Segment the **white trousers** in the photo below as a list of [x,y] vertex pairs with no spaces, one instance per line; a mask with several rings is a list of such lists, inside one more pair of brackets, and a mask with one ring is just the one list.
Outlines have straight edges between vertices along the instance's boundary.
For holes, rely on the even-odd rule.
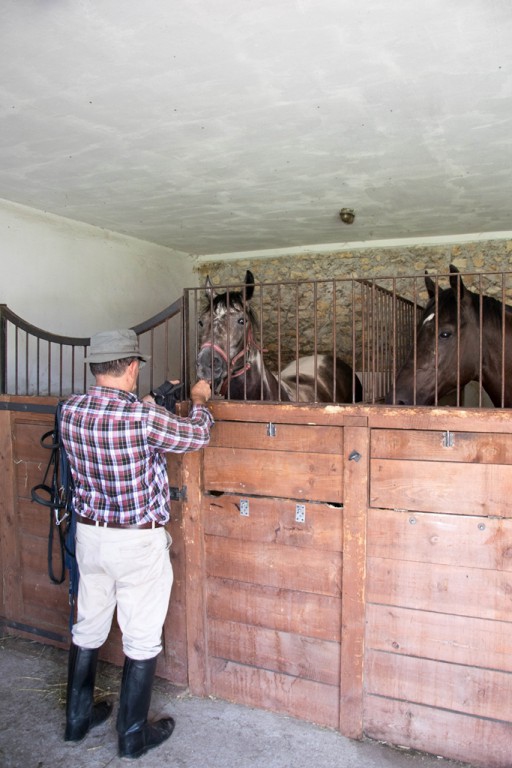
[[122,633],[123,650],[125,655],[134,660],[144,660],[156,656],[162,649],[162,629],[167,614],[173,579],[173,574],[169,551],[172,539],[163,526],[152,529],[120,529],[89,526],[77,523],[76,554],[80,577],[77,604],[77,620],[72,629],[73,644],[83,648],[99,648],[106,640],[110,630],[114,612],[117,605],[117,620]]

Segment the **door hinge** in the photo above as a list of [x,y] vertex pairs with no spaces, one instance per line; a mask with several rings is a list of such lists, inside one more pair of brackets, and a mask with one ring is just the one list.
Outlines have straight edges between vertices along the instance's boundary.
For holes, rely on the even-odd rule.
[[182,501],[186,500],[187,496],[187,486],[182,486],[181,488],[174,486],[169,486],[170,500],[173,501]]

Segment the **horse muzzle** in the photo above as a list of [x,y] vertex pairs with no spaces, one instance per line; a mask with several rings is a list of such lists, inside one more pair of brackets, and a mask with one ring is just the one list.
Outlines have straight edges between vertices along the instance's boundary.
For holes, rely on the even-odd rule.
[[196,362],[196,375],[198,379],[203,379],[209,382],[214,393],[218,393],[223,382],[227,375],[227,364],[224,358],[216,352],[213,348],[208,346],[200,350]]

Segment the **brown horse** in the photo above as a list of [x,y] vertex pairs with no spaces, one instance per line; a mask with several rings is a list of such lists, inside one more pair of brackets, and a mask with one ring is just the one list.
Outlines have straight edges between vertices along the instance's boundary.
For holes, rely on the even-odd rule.
[[441,290],[427,274],[425,281],[429,299],[419,323],[416,334],[416,340],[406,361],[398,373],[394,386],[386,398],[386,402],[402,405],[431,405],[436,403],[444,396],[460,389],[471,381],[480,381],[495,407],[512,407],[512,308],[491,297],[472,292],[465,286],[457,268],[450,264],[449,287]]
[[294,402],[333,402],[343,403],[360,401],[362,397],[361,383],[348,364],[337,358],[335,366],[333,355],[319,354],[299,358],[279,374],[272,373],[265,364],[263,352],[258,343],[259,329],[257,319],[251,303],[255,287],[253,273],[247,269],[244,288],[240,291],[217,292],[208,279],[205,287],[207,300],[199,320],[199,351],[197,359],[197,376],[209,381],[215,394],[237,400],[262,400]]

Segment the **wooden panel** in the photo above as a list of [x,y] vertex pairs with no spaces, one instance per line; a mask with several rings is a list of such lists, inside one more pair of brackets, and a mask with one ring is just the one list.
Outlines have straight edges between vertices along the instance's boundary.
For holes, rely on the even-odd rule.
[[339,405],[299,404],[283,403],[277,404],[219,400],[213,400],[209,405],[217,424],[223,421],[250,423],[277,423],[306,425],[361,426],[366,426],[368,422],[368,416],[372,409],[357,405],[353,406],[346,404]]
[[[31,593],[24,579],[23,588],[24,601],[23,608],[23,616],[19,618],[23,624],[36,630],[51,631],[67,639],[69,635],[69,610],[67,590],[66,586],[62,591],[55,584],[46,589]],[[54,594],[52,599],[52,586]],[[37,600],[39,595],[41,601]],[[55,602],[55,607],[51,604]]]
[[512,516],[510,501],[512,497],[512,466],[481,464],[458,464],[456,475],[452,463],[375,459],[371,461],[370,505],[374,507],[475,515]]
[[510,724],[413,704],[409,702],[392,700],[375,696],[366,696],[365,701],[365,731],[368,736],[377,740],[397,744],[454,760],[471,761],[471,765],[480,768],[510,768],[511,761],[512,728]]
[[[53,429],[54,417],[50,414],[48,418],[32,414],[29,419],[22,414],[14,414],[15,428],[13,438],[13,449],[16,460],[20,460],[32,462],[41,462],[42,469],[45,470],[51,454],[50,449],[42,446],[41,441],[44,434]],[[51,438],[47,443],[51,445]]]
[[379,406],[363,408],[359,412],[365,412],[368,417],[368,426],[372,429],[431,430],[437,432],[448,430],[456,432],[460,431],[499,434],[512,434],[512,427],[510,416],[510,409],[434,407]]
[[[33,571],[40,574],[51,584],[48,574],[47,541],[28,535],[24,535],[20,542],[20,562],[23,573]],[[60,577],[61,569],[61,558],[57,542],[54,549],[53,565],[55,577]]]
[[306,558],[301,548],[276,546],[271,544],[261,544],[217,537],[207,537],[205,543],[206,568],[208,575],[218,578],[266,585],[273,587],[280,587],[291,584],[295,590],[337,596],[341,595],[341,553],[309,551]]
[[18,619],[30,624],[30,605],[44,605],[52,611],[54,624],[63,631],[67,628],[69,616],[68,589],[67,581],[60,585],[53,584],[48,578],[45,571],[25,569],[22,575],[22,589],[24,612]]
[[385,605],[375,605],[369,604],[366,613],[366,647],[374,650],[417,657],[428,655],[431,659],[469,666],[500,670],[512,673],[512,623],[503,621],[494,621],[464,616],[457,616],[428,611],[419,611]]
[[368,429],[359,427],[347,427],[345,433],[345,443],[348,451],[358,453],[359,459],[346,460],[344,466],[344,483],[347,490],[343,518],[344,523],[343,536],[344,542],[342,596],[342,614],[343,618],[342,631],[340,688],[340,713],[339,728],[344,735],[353,738],[361,738],[363,734],[363,687],[364,653],[365,590],[366,570],[366,524],[369,453]]
[[213,620],[209,622],[209,653],[213,656],[247,665],[337,686],[339,682],[339,670],[340,648],[338,643],[327,642],[294,634],[231,622]]
[[[268,438],[265,424],[223,424],[205,453],[204,488],[228,492],[203,498],[207,592],[209,675],[211,693],[298,717],[304,717],[304,695],[308,700],[308,720],[331,726],[339,723],[339,700],[343,510],[341,506],[343,478],[342,429],[276,424],[276,438]],[[299,523],[295,520],[297,500],[305,500],[305,522]],[[250,510],[248,516],[240,514],[241,493]],[[332,702],[325,712],[326,697]],[[316,501],[335,502],[331,506]]]
[[271,451],[227,448],[206,448],[205,452],[204,469],[204,490],[215,490],[235,493],[282,497],[342,503],[342,457],[330,454],[287,453],[281,452],[277,455]]
[[209,578],[208,583],[207,609],[209,618],[227,620],[259,626],[339,643],[341,638],[341,599],[309,592],[300,592],[289,589],[285,586],[271,587]]
[[203,451],[191,452],[183,456],[183,482],[187,487],[187,500],[182,504],[184,542],[186,555],[185,571],[186,585],[186,595],[188,676],[191,693],[201,696],[208,695],[209,689],[207,678],[206,613],[205,588],[206,580],[204,569],[203,532],[201,509],[202,467]]
[[390,429],[384,430],[373,429],[371,433],[371,458],[384,458],[403,459],[408,461],[425,460],[448,462],[459,462],[485,464],[512,464],[512,434],[477,433],[473,432],[450,432],[453,447],[445,447],[446,430],[424,430]]
[[[54,414],[47,415],[12,412],[13,445],[17,494],[20,499],[31,499],[31,491],[32,487],[44,481],[45,475],[50,457],[50,450],[39,444],[43,434],[52,429],[54,422]],[[46,480],[47,484],[51,485],[51,474]]]
[[[162,661],[158,674],[178,685],[187,685],[188,679],[187,614],[187,602],[185,528],[183,520],[183,502],[171,502],[171,520],[166,527],[172,538],[172,544],[170,552],[174,578],[169,608],[163,631],[163,652],[160,657]],[[169,453],[167,457],[167,470],[170,485],[180,488],[186,484],[183,475],[183,455]]]
[[367,669],[365,684],[368,693],[430,706],[436,708],[455,711],[480,717],[511,721],[512,717],[509,706],[504,703],[512,701],[512,675],[504,672],[441,662],[429,659],[409,657],[369,650],[366,655]]
[[241,496],[225,494],[221,496],[203,496],[202,507],[205,534],[300,547],[313,548],[319,550],[342,551],[342,522],[343,510],[341,506],[332,506],[320,503],[302,503],[305,507],[305,522],[296,522],[296,502],[292,500],[253,497],[243,500],[248,504],[249,516],[240,515],[240,506]]
[[19,532],[17,524],[17,501],[15,489],[15,468],[12,450],[11,425],[11,414],[6,411],[0,411],[0,475],[2,479],[2,492],[0,496],[0,548],[2,571],[2,612],[6,619],[19,621],[22,609],[21,581],[20,577],[21,571],[19,557]]
[[504,621],[510,620],[510,596],[512,592],[512,574],[475,568],[463,567],[424,563],[395,561],[390,559],[368,558],[367,569],[367,586],[366,601],[412,608]]
[[375,557],[426,562],[494,570],[512,571],[512,520],[460,515],[445,515],[407,512],[402,510],[383,510],[368,509],[368,556]]
[[[176,579],[157,673],[187,675],[181,660],[190,657],[189,686],[192,693],[219,696],[334,727],[351,736],[365,735],[492,768],[510,768],[511,725],[497,718],[511,717],[504,702],[511,700],[512,663],[510,597],[512,593],[511,434],[510,414],[449,409],[272,406],[213,402],[211,409],[238,422],[230,425],[218,418],[209,449],[183,457],[183,474],[173,465],[172,485],[188,485],[188,500],[175,508],[173,557]],[[11,579],[10,605],[19,598],[19,616],[33,616],[45,627],[67,621],[67,601],[59,615],[59,590],[47,581],[45,555],[48,520],[46,509],[37,512],[28,500],[31,483],[40,482],[48,455],[36,445],[45,423],[34,425],[31,414],[16,414],[20,432],[15,447],[16,486],[23,500],[1,501],[2,558],[21,558],[22,578]],[[122,662],[119,630],[115,623],[101,657]],[[15,529],[4,543],[5,514],[16,510]],[[456,431],[454,449],[446,449],[438,443],[447,429]],[[225,494],[202,497],[202,460],[204,455],[206,486]],[[306,523],[294,522],[297,501],[306,504]],[[368,488],[379,498],[365,518]],[[240,515],[240,496],[249,500],[250,518]],[[266,435],[266,420],[277,423],[276,439]],[[370,456],[366,418],[382,429],[372,431]],[[362,456],[359,462],[345,460],[355,447]],[[363,669],[368,692],[363,696]]]
[[18,503],[18,524],[23,533],[27,532],[46,541],[49,534],[50,518],[53,514],[51,509],[38,504],[27,499],[20,499]]
[[[45,472],[46,468],[46,464],[42,462],[22,461],[18,461],[15,465],[16,490],[18,498],[23,499],[31,500],[31,490],[34,486],[43,482]],[[49,479],[51,485],[51,478],[47,478],[47,485]]]
[[337,687],[278,673],[237,664],[214,658],[211,662],[211,694],[225,699],[304,719],[323,726],[337,728],[339,717],[339,695]]
[[232,447],[236,448],[278,451],[339,454],[343,452],[343,430],[339,427],[273,423],[275,435],[269,436],[268,431],[269,423],[252,423],[222,422],[217,422],[211,436],[209,447]]

